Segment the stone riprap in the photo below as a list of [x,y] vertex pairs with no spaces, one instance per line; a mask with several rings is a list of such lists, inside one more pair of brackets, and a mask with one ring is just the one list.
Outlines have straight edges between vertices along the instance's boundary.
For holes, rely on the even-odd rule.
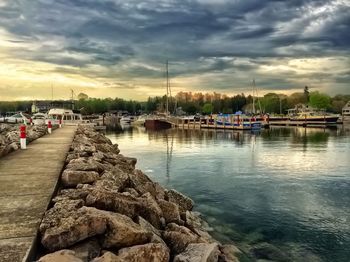
[[[20,147],[20,136],[19,125],[0,124],[0,157],[7,155],[9,153],[19,149]],[[27,126],[27,144],[46,134],[47,132],[47,127],[44,125],[37,125],[33,126]]]
[[61,188],[53,201],[52,207],[46,212],[39,229],[43,253],[39,261],[93,261],[97,262],[114,261],[190,261],[199,262],[206,261],[210,262],[219,261],[237,261],[237,249],[233,246],[222,245],[208,234],[204,228],[205,224],[196,212],[191,211],[194,204],[191,199],[173,189],[167,190],[152,180],[140,170],[135,169],[136,159],[123,156],[119,152],[118,145],[114,144],[105,136],[86,127],[79,127],[66,160],[66,167],[62,174]]

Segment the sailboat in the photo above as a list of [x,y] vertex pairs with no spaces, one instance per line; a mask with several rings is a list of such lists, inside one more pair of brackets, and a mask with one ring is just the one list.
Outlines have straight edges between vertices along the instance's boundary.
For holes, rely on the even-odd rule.
[[167,129],[172,127],[171,123],[169,121],[168,123],[169,113],[169,94],[171,94],[169,76],[169,72],[168,67],[169,69],[168,63],[168,59],[166,62],[166,89],[167,87],[166,94],[166,110],[165,115],[154,116],[154,117],[145,120],[145,125],[146,129],[157,129],[155,130],[162,129]]

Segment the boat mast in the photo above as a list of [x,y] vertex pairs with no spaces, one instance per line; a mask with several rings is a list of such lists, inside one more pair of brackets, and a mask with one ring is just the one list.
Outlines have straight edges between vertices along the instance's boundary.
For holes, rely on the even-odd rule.
[[252,110],[254,115],[256,113],[255,106],[255,97],[254,99],[255,91],[255,79],[253,79],[253,91],[252,95],[253,103],[252,108],[253,106]]
[[169,111],[169,88],[170,90],[169,81],[168,65],[168,59],[166,62],[166,76],[167,80],[166,83],[167,87],[166,100],[166,117],[168,117]]

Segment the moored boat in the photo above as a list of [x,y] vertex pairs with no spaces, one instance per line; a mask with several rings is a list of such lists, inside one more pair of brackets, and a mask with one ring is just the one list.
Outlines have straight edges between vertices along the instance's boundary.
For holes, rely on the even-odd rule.
[[243,113],[239,111],[234,114],[219,114],[217,117],[216,121],[216,125],[221,126],[226,126],[234,128],[232,129],[247,130],[260,130],[262,126],[261,122],[259,121],[254,117],[250,117],[246,115],[242,114]]
[[311,107],[303,105],[297,105],[294,109],[290,109],[288,110],[289,120],[292,121],[297,121],[302,122],[306,124],[313,124],[317,125],[317,124],[321,125],[325,124],[329,125],[332,124],[336,124],[339,118],[339,115],[331,114],[324,111],[317,110]]
[[61,121],[61,123],[67,125],[90,124],[89,123],[91,122],[88,120],[83,120],[81,114],[73,111],[74,110],[69,109],[56,108],[50,109],[45,120],[46,125],[50,120],[52,125],[59,125]]
[[350,101],[343,107],[342,112],[342,118],[343,122],[350,122]]

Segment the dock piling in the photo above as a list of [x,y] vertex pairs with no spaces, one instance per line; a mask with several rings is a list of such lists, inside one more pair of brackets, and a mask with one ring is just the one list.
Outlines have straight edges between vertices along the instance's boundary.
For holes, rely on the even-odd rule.
[[26,127],[25,125],[21,125],[20,128],[20,148],[22,149],[26,149]]
[[48,127],[47,125],[48,129],[48,133],[51,134],[52,132],[52,126],[51,121],[48,121]]

